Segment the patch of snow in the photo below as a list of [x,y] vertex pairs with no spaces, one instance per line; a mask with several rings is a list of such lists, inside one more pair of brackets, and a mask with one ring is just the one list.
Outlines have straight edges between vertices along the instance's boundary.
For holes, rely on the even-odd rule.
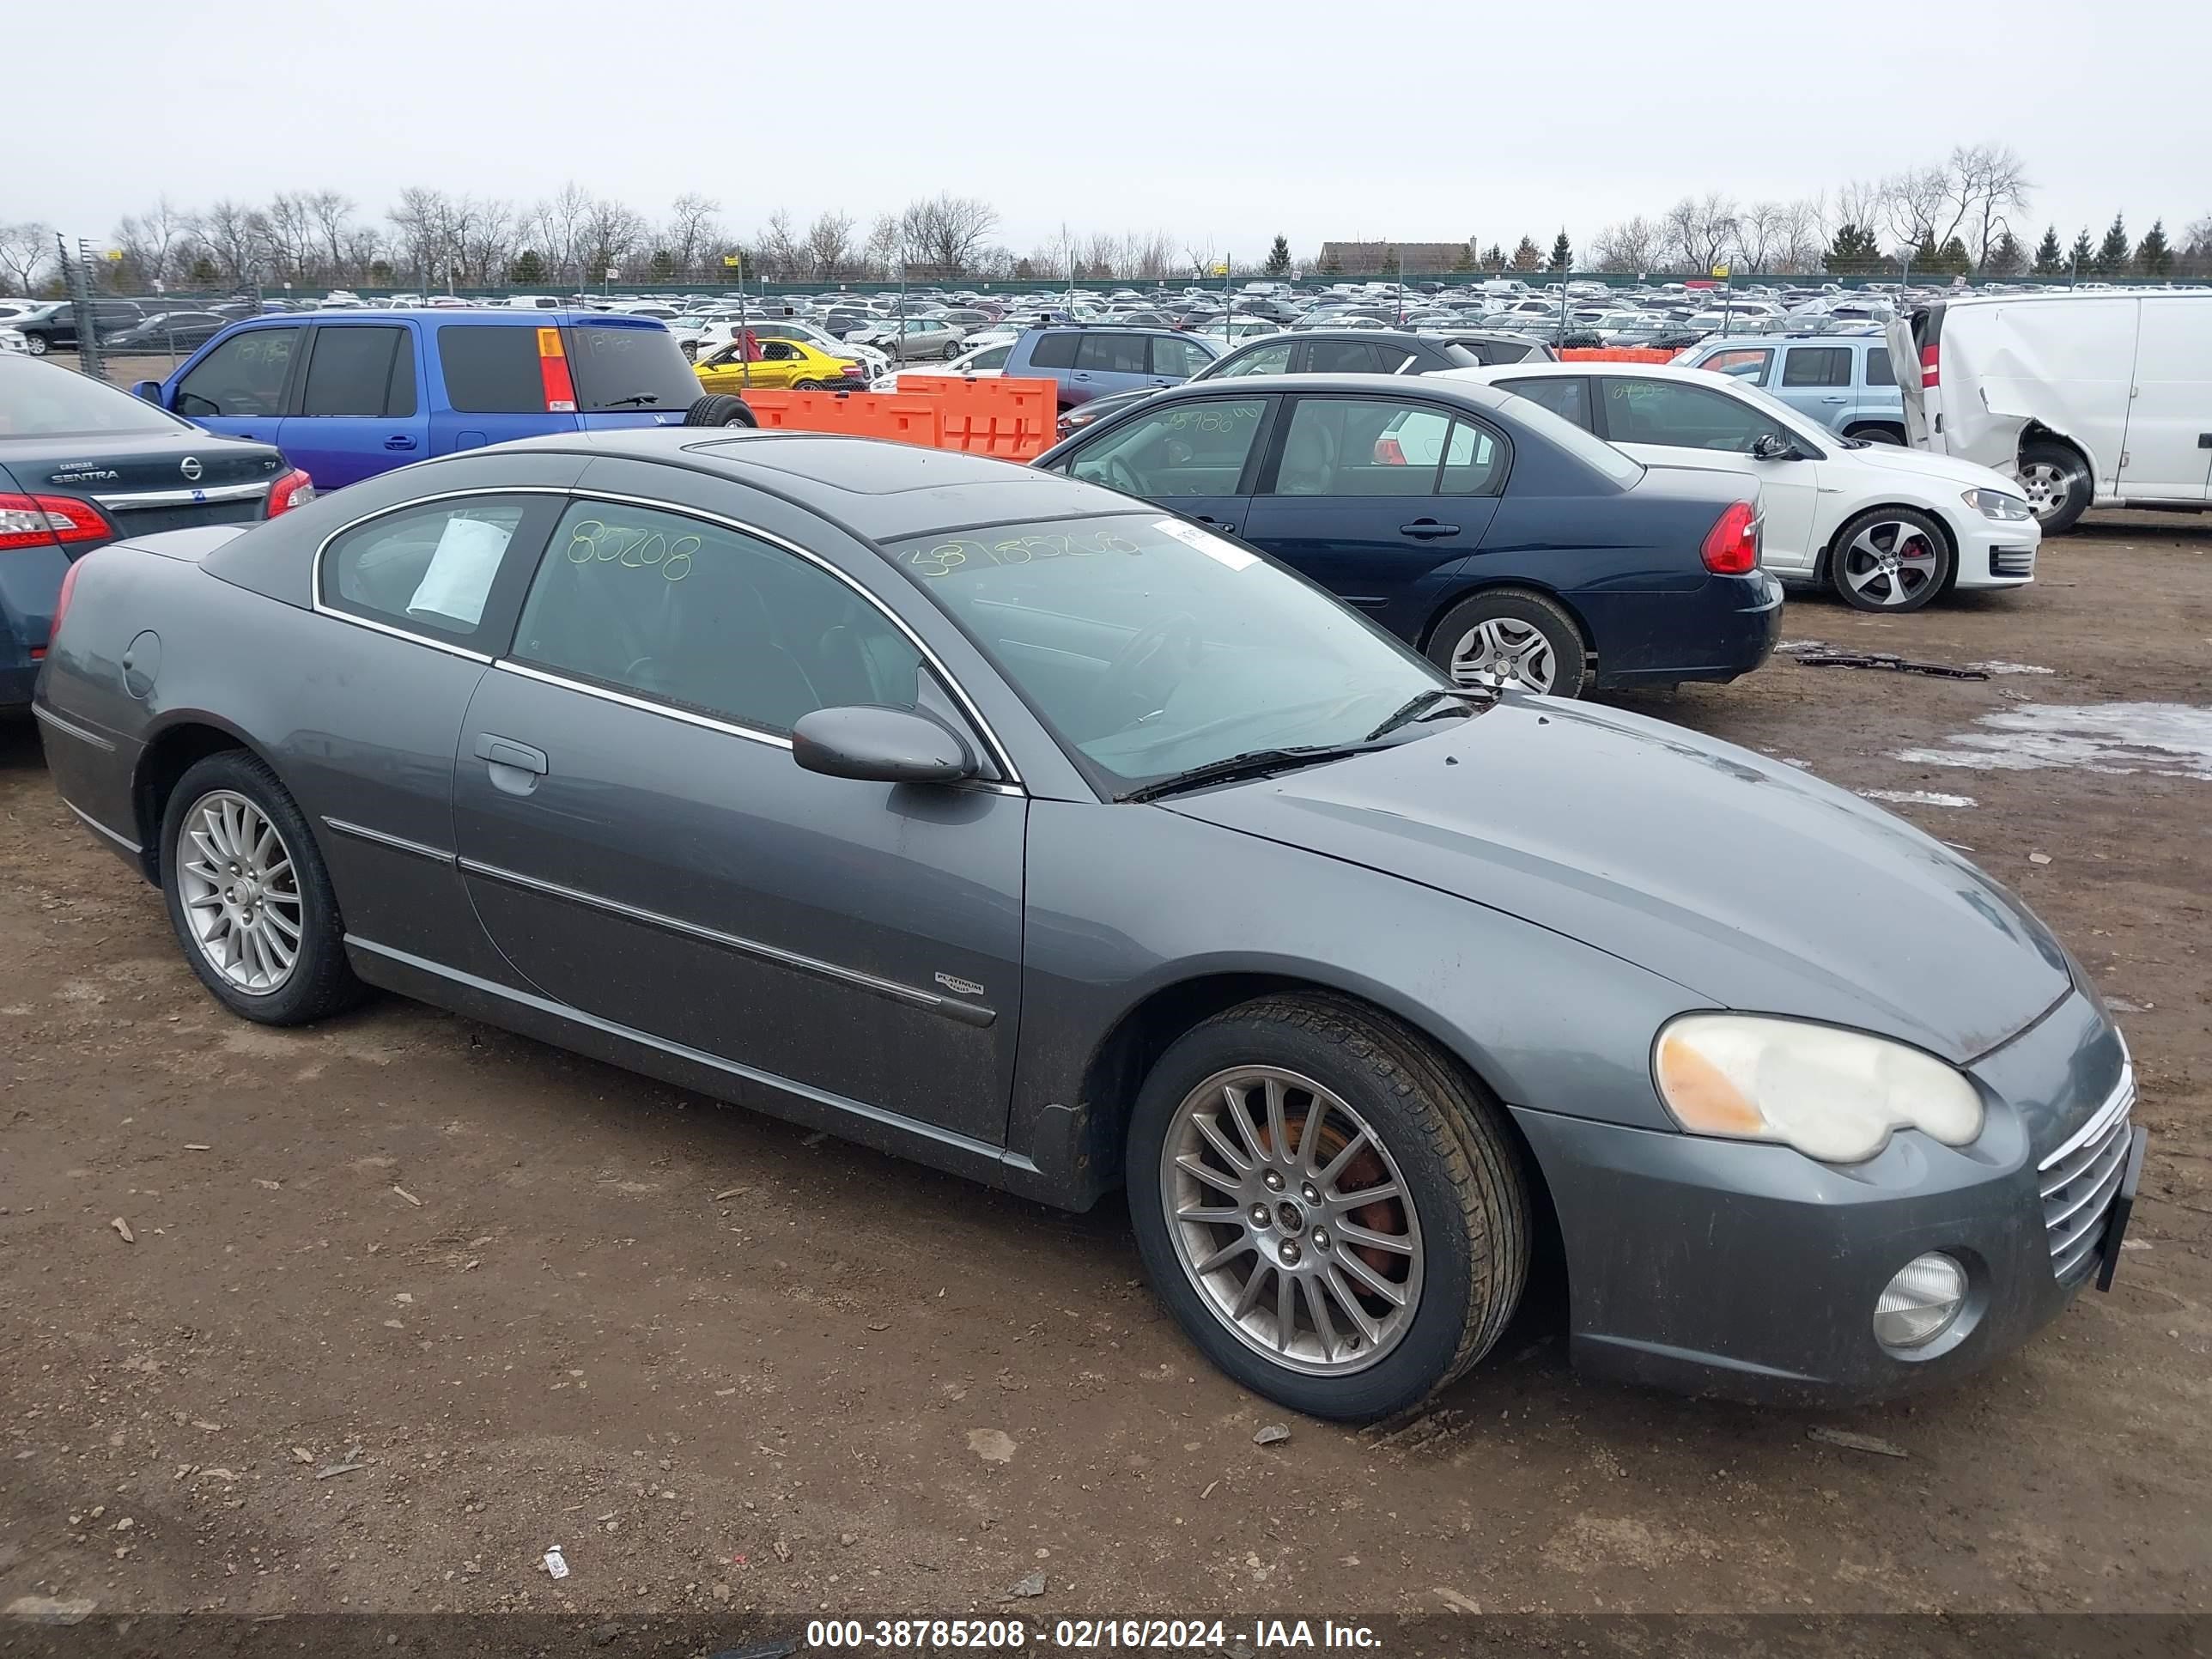
[[1884,802],[1956,808],[1972,808],[1978,805],[1972,797],[1920,790],[1895,790],[1866,789],[1855,792],[1864,798]]
[[1979,716],[1977,730],[1951,736],[1940,746],[1898,750],[1893,757],[1907,764],[1960,767],[1984,770],[2076,769],[2115,775],[2148,774],[2212,781],[2212,710],[2182,704],[2118,702],[2088,706],[2023,705]]
[[1992,675],[2014,675],[2053,676],[2057,671],[2048,667],[1999,660],[1972,663],[1968,665]]

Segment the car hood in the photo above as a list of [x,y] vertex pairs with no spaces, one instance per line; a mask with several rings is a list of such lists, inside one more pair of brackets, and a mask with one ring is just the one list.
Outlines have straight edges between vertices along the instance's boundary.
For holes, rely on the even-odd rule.
[[[1191,817],[1408,879],[1540,925],[1671,979],[1720,1007],[1784,1014],[1880,1032],[1964,1064],[2022,1030],[2069,989],[2069,958],[2046,929],[2003,887],[1912,826],[1797,769],[1657,720],[1514,693],[1483,713],[1425,738],[1310,769],[1174,798],[1162,804]],[[1512,972],[1512,963],[1465,962],[1467,973]]]
[[1836,451],[1835,458],[1851,465],[1871,467],[1889,473],[1908,475],[1918,480],[1954,484],[1960,492],[1968,489],[1995,489],[2016,496],[2021,493],[2018,480],[1978,464],[1900,446],[1876,443],[1863,448]]

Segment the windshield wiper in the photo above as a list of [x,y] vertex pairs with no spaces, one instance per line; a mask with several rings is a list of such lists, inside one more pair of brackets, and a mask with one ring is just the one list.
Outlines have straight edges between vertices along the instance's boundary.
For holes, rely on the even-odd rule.
[[1433,704],[1440,700],[1455,698],[1466,699],[1481,698],[1486,705],[1497,702],[1497,693],[1487,688],[1429,688],[1417,694],[1366,735],[1364,742],[1372,743],[1418,720],[1428,717]]
[[1118,799],[1129,802],[1148,801],[1185,790],[1323,763],[1370,751],[1374,744],[1361,743],[1254,750],[1203,764],[1127,792]]
[[605,400],[602,406],[610,409],[630,405],[656,404],[662,400],[655,394],[637,394],[631,396]]

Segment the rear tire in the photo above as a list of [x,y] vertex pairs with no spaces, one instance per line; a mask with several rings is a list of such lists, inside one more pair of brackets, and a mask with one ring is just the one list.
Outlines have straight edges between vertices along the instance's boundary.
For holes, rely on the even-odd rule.
[[1906,442],[1901,428],[1880,425],[1856,426],[1847,431],[1844,435],[1863,440],[1872,444],[1901,447]]
[[2020,454],[2020,479],[2045,536],[2062,535],[2074,527],[2089,505],[2093,489],[2088,468],[2081,454],[2069,445],[2049,440],[2023,444]]
[[[191,969],[220,1003],[246,1019],[280,1027],[312,1023],[352,1006],[364,994],[345,957],[343,926],[329,878],[307,822],[271,769],[254,755],[234,749],[209,756],[188,769],[171,793],[162,820],[161,879],[171,922]],[[210,830],[209,815],[246,828],[243,848],[226,848],[224,836]],[[257,932],[293,952],[278,974],[268,948],[241,939]]]
[[51,349],[51,343],[45,335],[38,333],[28,333],[26,337],[26,344],[28,354],[34,356],[43,356],[48,355]]
[[1449,611],[1431,635],[1427,655],[1460,686],[1506,685],[1568,698],[1580,696],[1588,681],[1588,644],[1574,618],[1556,602],[1528,590],[1514,589],[1480,592]]
[[[1423,1039],[1376,1011],[1338,997],[1320,994],[1263,999],[1224,1012],[1178,1038],[1146,1078],[1127,1130],[1128,1194],[1134,1237],[1156,1292],[1195,1346],[1234,1380],[1289,1408],[1323,1419],[1365,1421],[1413,1407],[1471,1368],[1494,1345],[1522,1296],[1530,1259],[1529,1201],[1517,1150],[1498,1107]],[[1399,1190],[1378,1201],[1344,1204],[1389,1186]],[[1218,1150],[1225,1141],[1247,1167],[1240,1170]]]
[[696,399],[687,410],[684,422],[686,427],[758,427],[757,420],[741,398],[730,394],[708,393]]

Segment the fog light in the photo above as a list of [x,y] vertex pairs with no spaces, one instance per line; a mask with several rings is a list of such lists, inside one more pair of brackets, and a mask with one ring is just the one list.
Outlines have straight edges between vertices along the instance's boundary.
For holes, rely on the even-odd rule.
[[1938,1252],[1917,1256],[1896,1273],[1878,1297],[1873,1321],[1875,1334],[1887,1346],[1896,1348],[1916,1348],[1934,1340],[1954,1324],[1963,1307],[1966,1285],[1965,1271],[1954,1259]]

